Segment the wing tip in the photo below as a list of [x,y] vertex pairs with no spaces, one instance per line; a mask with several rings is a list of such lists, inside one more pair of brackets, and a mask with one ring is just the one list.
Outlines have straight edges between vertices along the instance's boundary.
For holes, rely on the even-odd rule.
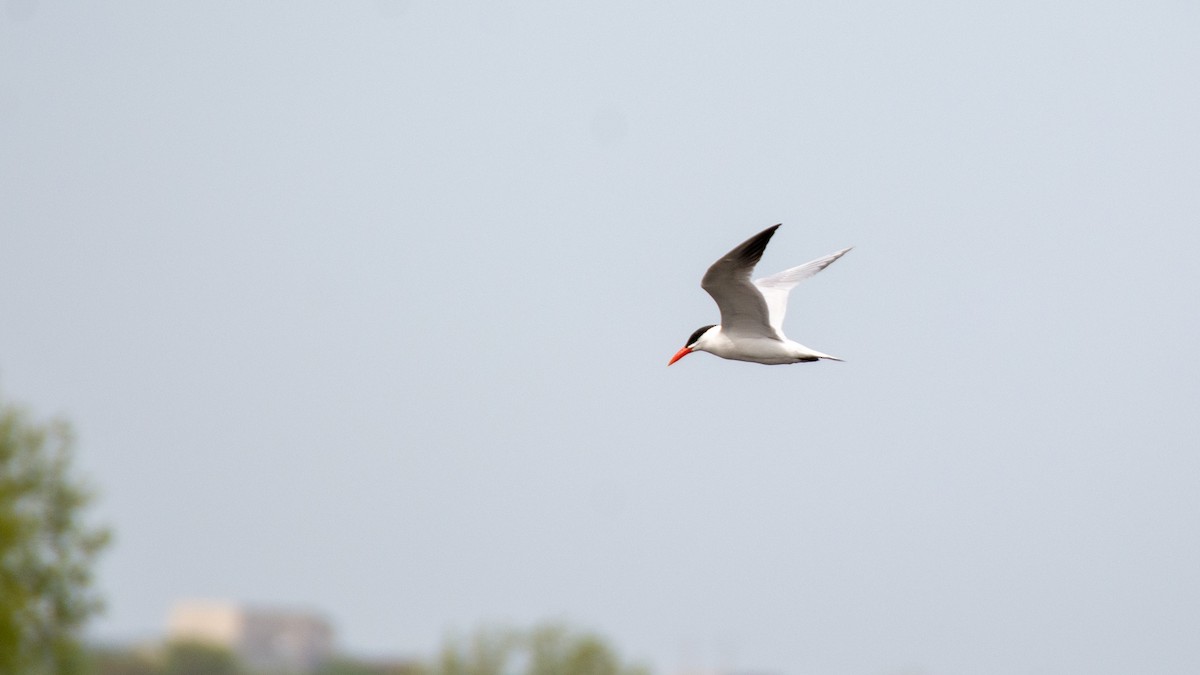
[[740,262],[751,267],[755,266],[762,256],[768,244],[775,232],[781,225],[781,223],[769,227],[745,241],[731,252],[732,256]]

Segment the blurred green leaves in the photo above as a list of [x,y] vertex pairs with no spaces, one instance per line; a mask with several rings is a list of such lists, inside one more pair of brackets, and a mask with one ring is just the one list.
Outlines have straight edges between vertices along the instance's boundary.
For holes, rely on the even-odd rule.
[[[375,662],[340,656],[324,664],[310,675],[649,675],[647,668],[622,663],[614,649],[599,635],[572,629],[563,623],[544,623],[526,631],[500,626],[481,626],[466,636],[449,636],[432,659]],[[149,650],[93,650],[90,675],[277,675],[256,672],[242,664],[234,653],[218,646],[191,642],[172,642]]]
[[647,675],[648,671],[641,666],[622,664],[616,652],[599,635],[573,630],[562,623],[546,623],[523,632],[501,627],[481,627],[466,639],[452,637],[447,639],[435,663],[431,665],[429,675]]
[[41,424],[31,421],[25,412],[0,398],[0,673],[21,673],[27,675],[70,675],[81,672],[86,666],[78,635],[86,620],[100,609],[100,600],[91,590],[93,560],[111,539],[107,528],[88,526],[82,518],[93,494],[70,473],[74,438],[66,422],[57,421]]
[[244,672],[235,656],[227,649],[206,643],[193,641],[176,641],[168,644],[164,658],[163,675],[239,675]]

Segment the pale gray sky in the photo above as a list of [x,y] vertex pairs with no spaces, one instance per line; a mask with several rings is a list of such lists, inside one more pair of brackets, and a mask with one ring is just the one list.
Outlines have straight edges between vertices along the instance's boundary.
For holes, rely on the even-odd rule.
[[[6,0],[0,23],[0,382],[7,396],[76,423],[81,465],[104,492],[96,512],[119,531],[99,577],[111,607],[92,632],[108,640],[157,635],[174,598],[193,595],[318,608],[332,617],[347,648],[363,653],[429,653],[447,628],[561,617],[609,635],[624,653],[669,671],[687,664],[804,674],[1200,672],[1200,189],[1200,6],[1194,2],[766,3],[447,4],[416,2],[266,3],[88,3]],[[847,362],[768,367],[694,355],[667,370],[665,363],[694,329],[718,318],[698,282],[709,262],[774,222],[783,222],[762,263],[767,274],[853,244],[856,249],[794,293],[788,335]]]

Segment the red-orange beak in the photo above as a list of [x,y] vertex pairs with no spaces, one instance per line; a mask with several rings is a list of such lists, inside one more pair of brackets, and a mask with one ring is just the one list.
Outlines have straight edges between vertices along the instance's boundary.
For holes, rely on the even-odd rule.
[[668,363],[668,367],[674,363],[693,351],[687,347],[685,347],[680,350],[672,357]]

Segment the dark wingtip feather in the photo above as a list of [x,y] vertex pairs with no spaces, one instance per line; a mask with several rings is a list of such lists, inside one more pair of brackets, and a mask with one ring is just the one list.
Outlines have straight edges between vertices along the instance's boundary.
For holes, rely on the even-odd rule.
[[777,224],[767,228],[744,242],[730,253],[727,257],[732,258],[749,267],[756,265],[764,252],[767,245],[775,232],[782,224]]

